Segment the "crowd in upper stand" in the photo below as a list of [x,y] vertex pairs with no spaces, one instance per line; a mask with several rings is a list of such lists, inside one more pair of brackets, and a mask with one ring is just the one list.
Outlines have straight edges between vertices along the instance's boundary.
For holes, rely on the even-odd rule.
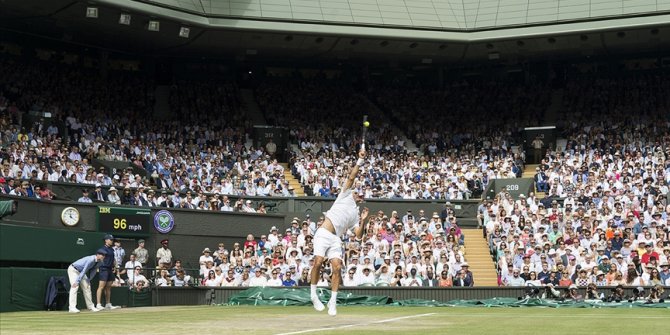
[[[178,81],[170,87],[170,111],[175,117],[151,117],[155,100],[151,81],[141,74],[109,72],[104,80],[92,70],[65,65],[3,57],[3,122],[8,125],[3,133],[3,143],[8,144],[2,154],[7,165],[0,175],[4,177],[6,193],[52,197],[44,185],[35,185],[45,181],[72,182],[104,186],[113,186],[119,194],[117,203],[160,205],[167,198],[157,193],[148,197],[148,187],[159,190],[179,190],[183,197],[168,206],[209,209],[222,209],[224,200],[220,195],[259,196],[290,196],[294,195],[283,175],[283,168],[271,159],[263,148],[248,147],[246,143],[250,124],[243,113],[237,87],[233,81],[211,82]],[[519,155],[512,156],[510,145],[497,146],[485,141],[463,156],[453,152],[425,155],[408,152],[403,133],[390,125],[383,112],[348,85],[321,78],[289,80],[269,79],[256,90],[257,99],[270,121],[291,127],[291,136],[300,150],[292,159],[292,170],[302,182],[309,195],[333,196],[338,192],[339,180],[348,168],[348,156],[361,142],[361,115],[368,115],[373,124],[366,137],[370,157],[356,188],[368,198],[427,199],[465,199],[478,196],[491,178],[513,177],[519,174],[523,161]],[[142,177],[130,171],[95,171],[91,165],[92,159],[129,161],[147,171],[148,176]],[[51,119],[39,119],[29,128],[17,126],[27,111],[51,112]],[[194,200],[183,196],[187,190],[205,195]],[[23,191],[21,179],[28,179],[28,191]],[[131,195],[122,194],[127,186]],[[81,89],[74,83],[82,83]]]
[[[2,114],[2,168],[0,174],[3,193],[50,198],[44,182],[53,181],[91,184],[91,191],[98,185],[115,187],[115,203],[160,205],[167,197],[156,194],[149,200],[148,188],[179,191],[183,195],[173,203],[167,202],[166,206],[209,209],[214,204],[217,210],[225,206],[222,195],[292,195],[279,167],[261,149],[246,146],[249,123],[243,112],[235,82],[225,80],[214,83],[177,82],[171,86],[170,107],[174,117],[153,117],[153,89],[150,80],[141,74],[133,74],[110,72],[105,79],[100,79],[100,74],[84,68],[17,58],[2,58],[0,65],[2,94],[0,99]],[[126,169],[117,171],[95,170],[92,166],[92,159],[128,161],[148,171],[145,177]],[[50,113],[50,117],[40,117],[29,127],[18,126],[29,112]],[[257,179],[264,179],[267,186],[260,187]],[[205,192],[206,196],[196,198],[196,194]],[[121,189],[128,189],[129,194],[121,194]],[[191,191],[194,199],[187,197]]]
[[493,160],[510,154],[512,146],[519,145],[520,131],[525,126],[537,125],[542,121],[544,112],[549,104],[551,91],[544,82],[536,79],[518,80],[490,79],[464,79],[445,83],[445,87],[439,89],[418,83],[393,82],[375,87],[371,94],[376,103],[389,112],[402,130],[422,151],[432,154],[447,152],[451,154],[475,156],[483,149]]
[[[153,83],[142,74],[109,72],[104,80],[91,69],[8,57],[2,59],[2,137],[4,147],[2,176],[6,193],[23,194],[18,180],[27,179],[31,195],[39,181],[65,181],[105,186],[113,186],[119,193],[120,203],[161,205],[168,197],[157,193],[147,199],[149,187],[156,192],[178,190],[182,196],[166,206],[209,209],[222,209],[224,202],[222,195],[251,196],[293,196],[281,166],[264,149],[247,146],[250,123],[245,115],[236,84],[231,80],[176,81],[171,87],[169,105],[173,118],[153,117]],[[297,149],[289,160],[292,173],[299,179],[308,195],[331,197],[337,195],[342,177],[353,163],[351,154],[361,143],[362,115],[367,115],[372,124],[365,139],[369,154],[355,187],[368,198],[459,200],[479,197],[491,179],[520,177],[525,162],[521,149],[520,126],[537,124],[549,103],[551,90],[546,82],[533,78],[516,81],[462,80],[447,82],[442,90],[415,84],[379,85],[317,75],[307,78],[265,78],[254,92],[258,103],[271,123],[289,127],[291,139]],[[668,98],[664,95],[669,85],[665,74],[632,73],[627,77],[573,75],[566,81],[563,96],[563,135],[568,141],[566,151],[558,153],[550,146],[538,188],[556,196],[567,197],[567,191],[592,192],[598,188],[577,180],[578,172],[610,175],[603,170],[586,171],[607,152],[629,162],[636,144],[645,158],[648,144],[656,154],[667,147],[667,130],[659,117],[667,110]],[[90,164],[93,159],[130,161],[148,172],[144,178],[130,171],[95,171]],[[17,126],[27,111],[50,112],[52,119],[39,119],[28,128]],[[650,167],[646,159],[635,162],[643,179]],[[582,121],[611,111],[611,116],[583,126]],[[126,186],[143,198],[133,201],[122,195]],[[652,174],[666,180],[669,176],[654,162]],[[631,107],[644,105],[646,110],[631,117]],[[618,183],[633,183],[634,171]],[[656,185],[654,195],[664,194],[663,185]],[[601,148],[588,155],[583,148]],[[625,83],[634,83],[635,88],[627,91]],[[579,158],[580,167],[575,169],[573,158]],[[413,142],[419,152],[408,151]],[[190,190],[193,200],[183,196]],[[593,94],[580,94],[587,89]]]
[[[482,126],[483,120],[490,120],[492,115],[509,115],[528,102],[521,88],[511,89],[499,88],[501,95],[512,95],[492,110],[485,112],[479,109],[462,109],[452,115],[449,106],[458,106],[467,90],[455,83],[448,93],[452,96],[426,101],[418,90],[410,91],[402,89],[385,88],[372,92],[378,105],[360,104],[368,109],[350,108],[348,96],[360,97],[349,88],[341,89],[331,80],[312,80],[294,78],[283,81],[270,81],[261,86],[259,93],[261,106],[273,116],[278,110],[294,116],[281,125],[290,126],[292,135],[299,147],[300,153],[294,157],[293,172],[297,174],[310,195],[329,196],[337,194],[340,181],[351,158],[348,154],[358,143],[362,119],[361,114],[369,114],[372,136],[366,136],[367,147],[371,155],[355,188],[369,198],[422,199],[466,199],[479,196],[490,180],[496,178],[513,178],[520,175],[523,168],[523,154],[513,147],[518,144],[519,125],[504,125],[503,119],[496,119],[489,128]],[[301,111],[308,120],[318,109],[322,97],[327,97],[326,119],[330,124],[320,128],[314,128],[311,123],[301,120]],[[472,83],[476,94],[472,101],[482,100],[496,85],[487,83]],[[411,152],[405,134],[409,134],[419,147],[419,152]],[[380,108],[391,112],[392,118],[387,118],[385,113],[379,113]],[[397,109],[389,107],[397,100],[402,100]],[[538,101],[533,112],[540,110]],[[451,118],[444,118],[446,112]],[[397,127],[389,126],[395,122]]]

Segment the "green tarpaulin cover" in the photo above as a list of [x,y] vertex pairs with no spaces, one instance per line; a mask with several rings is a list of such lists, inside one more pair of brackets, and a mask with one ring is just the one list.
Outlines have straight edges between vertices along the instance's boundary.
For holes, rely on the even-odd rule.
[[[476,307],[544,307],[561,308],[565,307],[574,308],[631,308],[635,307],[656,308],[670,308],[670,303],[648,303],[644,301],[628,302],[603,302],[598,300],[570,301],[545,300],[537,298],[520,299],[510,298],[496,298],[481,300],[455,300],[444,302],[432,300],[411,299],[394,301],[390,296],[373,296],[357,295],[343,291],[338,294],[338,305],[358,305],[377,306],[381,305],[394,306]],[[311,305],[309,288],[271,288],[255,287],[238,293],[230,298],[229,305],[267,305],[290,306],[307,306]],[[330,290],[318,288],[321,301],[326,301],[330,299]]]

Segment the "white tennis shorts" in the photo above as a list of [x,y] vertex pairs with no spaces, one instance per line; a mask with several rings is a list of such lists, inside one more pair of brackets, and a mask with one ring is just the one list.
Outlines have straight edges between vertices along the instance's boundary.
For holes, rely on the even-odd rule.
[[342,242],[339,237],[334,234],[323,228],[319,228],[316,232],[314,236],[313,242],[314,248],[314,255],[319,256],[326,257],[330,259],[343,259],[342,253]]

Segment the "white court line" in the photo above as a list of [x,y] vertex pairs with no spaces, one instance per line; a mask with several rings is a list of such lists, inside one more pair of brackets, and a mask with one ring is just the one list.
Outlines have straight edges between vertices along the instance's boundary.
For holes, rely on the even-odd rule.
[[276,335],[286,335],[301,334],[306,333],[323,331],[341,329],[348,328],[356,326],[364,326],[374,324],[384,323],[413,318],[417,318],[421,317],[430,316],[438,313],[427,313],[425,314],[414,315],[408,316],[399,317],[388,319],[375,321],[364,323],[356,324],[352,324],[337,326],[317,328],[291,332],[275,334]]
[[[538,314],[527,315],[536,318],[605,318],[609,318],[638,319],[668,319],[668,316],[635,316],[633,315],[629,316],[614,314],[604,314],[594,315],[590,314],[586,315],[562,315],[544,314],[546,315]],[[504,317],[515,316],[513,315],[509,315],[493,313],[482,313],[464,314],[446,313],[442,313],[446,316],[450,316],[479,317],[493,317],[497,316]],[[653,308],[649,310],[655,310],[658,308]]]

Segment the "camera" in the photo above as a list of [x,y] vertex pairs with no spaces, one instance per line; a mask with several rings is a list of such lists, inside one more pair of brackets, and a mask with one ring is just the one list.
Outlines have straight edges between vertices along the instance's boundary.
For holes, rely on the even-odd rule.
[[539,298],[540,289],[536,287],[530,286],[532,287],[528,287],[525,291],[525,298],[519,297],[518,300],[526,299]]

